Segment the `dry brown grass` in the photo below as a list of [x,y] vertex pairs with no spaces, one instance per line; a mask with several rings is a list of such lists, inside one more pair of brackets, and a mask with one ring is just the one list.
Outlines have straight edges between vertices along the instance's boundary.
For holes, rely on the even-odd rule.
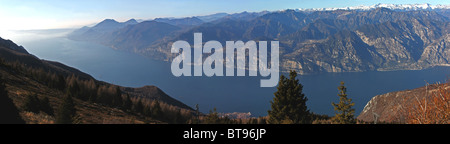
[[407,114],[408,112],[407,119],[407,123],[412,124],[450,124],[450,87],[448,87],[449,83],[445,84],[438,85],[438,87],[435,91],[431,92],[431,96],[426,96],[420,99],[416,97],[416,98],[412,106],[406,108]]
[[37,114],[30,112],[25,112],[27,111],[19,113],[21,116],[27,124],[54,124],[55,120],[55,118],[44,113],[41,113]]
[[[5,80],[6,84],[6,89],[10,98],[11,98],[18,109],[23,120],[24,119],[27,124],[52,124],[55,122],[55,118],[44,113],[35,114],[35,113],[23,111],[22,108],[26,95],[36,94],[40,100],[45,97],[49,98],[50,104],[53,109],[56,112],[61,103],[61,100],[64,95],[64,93],[60,91],[52,89],[43,84],[36,81],[32,79],[25,77],[18,77],[6,71],[1,70],[0,68],[0,72]],[[105,106],[94,103],[83,101],[75,99],[77,114],[79,117],[79,122],[82,124],[133,124],[156,123],[162,123],[162,122],[151,119],[146,118],[142,116],[138,115],[131,114],[118,109]]]

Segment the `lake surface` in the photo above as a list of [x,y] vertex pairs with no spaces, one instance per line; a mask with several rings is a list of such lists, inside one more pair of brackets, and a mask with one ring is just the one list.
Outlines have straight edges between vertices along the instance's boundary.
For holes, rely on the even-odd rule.
[[[41,37],[35,40],[29,39],[12,39],[19,45],[23,45],[30,53],[35,55],[42,59],[57,61],[78,69],[91,75],[97,79],[119,85],[131,87],[141,87],[145,85],[156,85],[169,95],[192,107],[199,103],[201,111],[205,113],[216,107],[219,112],[251,112],[253,116],[265,116],[270,108],[270,102],[273,98],[273,94],[276,90],[276,87],[270,88],[263,88],[259,87],[261,77],[176,77],[172,75],[169,62],[156,61],[136,54],[121,51],[117,51],[107,47],[97,44],[69,40],[63,37]],[[417,88],[429,83],[444,82],[450,72],[450,67],[436,67],[430,69],[415,71],[364,72],[352,73],[329,73],[310,75],[302,75],[298,77],[304,86],[304,93],[309,99],[307,103],[312,112],[323,114],[334,115],[334,110],[330,103],[339,101],[337,94],[340,81],[345,81],[348,96],[355,102],[356,116],[360,113],[366,104],[373,96],[389,92]]]

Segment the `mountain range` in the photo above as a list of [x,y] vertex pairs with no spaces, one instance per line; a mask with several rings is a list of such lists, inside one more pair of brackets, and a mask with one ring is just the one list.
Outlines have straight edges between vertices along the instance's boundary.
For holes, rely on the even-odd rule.
[[[214,40],[221,42],[237,40],[271,41],[275,40],[280,41],[281,71],[295,70],[301,74],[308,74],[324,72],[349,72],[372,71],[401,70],[414,70],[423,69],[435,66],[450,66],[449,34],[450,10],[447,5],[438,5],[434,6],[429,4],[401,5],[379,4],[373,6],[353,8],[335,9],[283,10],[279,11],[247,12],[232,14],[219,13],[208,16],[181,18],[161,18],[150,21],[128,24],[116,22],[122,24],[122,28],[116,27],[115,31],[109,28],[100,29],[106,20],[91,28],[85,27],[75,31],[69,36],[70,39],[96,42],[117,49],[134,52],[158,60],[169,61],[177,55],[170,53],[171,44],[178,40],[185,40],[193,44],[193,33],[199,32],[203,33],[203,42]],[[86,31],[80,35],[79,31]]]
[[336,8],[314,8],[308,9],[300,8],[296,10],[303,11],[323,11],[342,10],[362,10],[360,11],[367,10],[372,10],[378,8],[387,8],[393,10],[407,11],[414,10],[427,10],[446,9],[450,9],[450,6],[448,5],[439,5],[441,4],[436,5],[432,5],[427,3],[421,4],[387,4],[379,3],[374,5],[368,6],[363,5],[357,6],[348,7]]
[[[258,12],[245,12],[233,14],[220,13],[204,16],[181,18],[160,18],[139,22],[133,19],[123,22],[118,22],[112,19],[106,19],[92,27],[83,27],[72,32],[68,37],[73,40],[88,41],[102,44],[120,50],[134,52],[158,60],[169,61],[176,56],[170,53],[171,44],[178,40],[185,40],[193,44],[193,33],[203,32],[203,41],[216,40],[223,42],[233,40],[280,41],[280,49],[281,67],[283,71],[294,70],[302,74],[307,74],[325,72],[346,72],[424,69],[435,66],[450,66],[450,51],[448,46],[450,41],[450,19],[448,6],[414,5],[393,5],[379,4],[374,6],[325,9],[268,11]],[[129,95],[133,99],[133,103],[137,105],[138,101],[144,101],[154,104],[156,100],[165,104],[164,110],[184,111],[189,114],[193,114],[193,109],[179,101],[169,96],[156,86],[147,86],[140,88],[132,88],[119,86],[96,80],[90,75],[73,68],[57,62],[42,60],[30,54],[22,47],[9,40],[0,39],[0,81],[6,85],[7,95],[18,109],[22,118],[28,123],[41,123],[43,118],[51,120],[51,116],[26,112],[21,108],[28,95],[35,94],[40,98],[49,98],[51,106],[55,109],[61,104],[63,95],[67,95],[67,91],[75,91],[80,96],[75,99],[77,113],[85,123],[146,123],[151,122],[168,124],[167,120],[146,116],[143,112],[139,113],[108,104],[107,97],[117,94],[121,96]],[[439,85],[434,85],[411,90],[395,92],[380,95],[371,99],[357,119],[368,122],[378,121],[389,122],[402,122],[402,117],[392,117],[401,112],[401,105],[415,101],[410,95],[417,95],[423,98],[429,92],[436,91]],[[67,88],[58,88],[59,81],[65,81]],[[448,90],[448,84],[442,84],[444,90]],[[98,95],[97,100],[92,100],[91,95]],[[94,87],[94,91],[90,93],[90,87]],[[172,111],[172,116],[179,115]]]

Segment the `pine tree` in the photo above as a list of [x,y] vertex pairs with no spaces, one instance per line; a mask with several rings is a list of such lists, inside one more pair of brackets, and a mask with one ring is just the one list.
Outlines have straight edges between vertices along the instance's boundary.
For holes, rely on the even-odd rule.
[[175,124],[182,124],[186,122],[184,121],[186,121],[182,115],[180,110],[179,109],[177,110],[176,111],[175,117],[173,121]]
[[54,113],[53,109],[50,105],[49,99],[46,97],[41,100],[40,101],[40,110],[43,112],[47,113],[49,115],[54,115]]
[[266,124],[266,119],[263,117],[259,117],[258,120],[258,124]]
[[208,124],[218,124],[220,119],[219,118],[218,112],[217,111],[215,107],[212,112],[211,109],[209,113],[205,118],[205,119],[203,123]]
[[112,96],[113,97],[112,100],[112,106],[115,107],[121,107],[123,104],[122,95],[121,91],[119,87],[116,87],[116,91],[115,92]]
[[157,119],[159,120],[163,120],[163,114],[160,104],[158,100],[156,100],[152,108],[152,116]]
[[78,78],[77,78],[73,75],[67,79],[70,79],[67,81],[68,85],[66,92],[66,94],[71,96],[73,97],[80,98],[80,89],[79,85],[77,81],[78,81]]
[[199,104],[196,104],[196,114],[195,119],[196,117],[195,124],[199,124],[200,122],[200,115],[199,108]]
[[144,107],[143,111],[143,115],[148,117],[152,117],[153,113],[152,115],[152,111],[149,105],[148,105]]
[[24,122],[19,114],[19,112],[11,99],[8,97],[7,92],[3,83],[1,75],[0,76],[0,116],[1,114],[0,120],[0,124],[22,124],[26,123]]
[[74,122],[75,118],[76,111],[74,103],[72,97],[69,95],[68,95],[64,97],[63,102],[60,106],[57,113],[56,118],[56,123],[59,124],[71,124]]
[[126,96],[126,97],[124,101],[123,102],[123,107],[122,105],[123,110],[131,110],[132,108],[132,102],[130,97],[127,93]]
[[64,76],[60,74],[58,74],[57,78],[56,82],[57,80],[57,86],[56,86],[60,91],[61,89],[61,91],[65,89],[66,83]]
[[107,89],[108,89],[106,86],[102,85],[103,86],[99,86],[99,88],[97,90],[97,96],[95,101],[105,105],[110,105],[110,98],[107,93]]
[[294,71],[290,71],[289,78],[286,78],[283,74],[280,78],[278,85],[277,90],[274,94],[275,96],[271,102],[271,110],[268,111],[269,118],[268,123],[276,124],[287,123],[302,124],[307,123],[311,123],[310,113],[306,105],[307,100],[308,100],[306,96],[302,93],[303,87],[296,78],[298,74]]
[[144,107],[140,98],[138,101],[134,106],[134,111],[137,113],[141,113],[142,115]]
[[43,112],[48,114],[49,115],[54,115],[53,109],[50,105],[49,100],[47,97],[43,98],[42,100],[38,98],[37,94],[32,94],[34,95],[30,95],[26,96],[23,107],[24,112],[25,111],[30,111],[28,112],[38,113],[42,111]]
[[247,123],[248,124],[258,124],[258,120],[255,118],[250,118]]
[[344,87],[344,82],[341,82],[339,87],[338,88],[339,92],[338,95],[340,98],[340,102],[336,104],[336,103],[333,102],[332,104],[336,113],[332,120],[333,120],[334,123],[343,124],[352,124],[356,123],[355,119],[354,118],[355,109],[354,109],[351,107],[355,105],[354,104],[351,99],[347,97],[346,90],[347,90],[345,86]]
[[97,100],[97,93],[98,89],[96,84],[94,80],[92,79],[91,79],[87,82],[86,86],[87,84],[88,98],[89,102],[96,102]]
[[23,109],[25,111],[33,112],[34,113],[39,113],[41,108],[40,107],[40,102],[36,94],[32,94],[34,95],[27,95],[24,102]]

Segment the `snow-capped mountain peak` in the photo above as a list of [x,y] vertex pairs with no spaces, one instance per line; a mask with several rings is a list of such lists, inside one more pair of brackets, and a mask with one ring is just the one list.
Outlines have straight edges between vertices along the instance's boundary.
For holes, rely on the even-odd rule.
[[380,3],[378,4],[377,4],[369,6],[362,5],[358,6],[347,7],[337,8],[316,8],[306,9],[300,8],[296,10],[301,11],[324,11],[343,10],[362,10],[360,11],[370,10],[378,8],[386,8],[394,10],[410,11],[411,10],[424,10],[443,9],[450,9],[450,5],[442,5],[440,4],[436,5],[432,5],[427,3],[421,4],[384,4]]

